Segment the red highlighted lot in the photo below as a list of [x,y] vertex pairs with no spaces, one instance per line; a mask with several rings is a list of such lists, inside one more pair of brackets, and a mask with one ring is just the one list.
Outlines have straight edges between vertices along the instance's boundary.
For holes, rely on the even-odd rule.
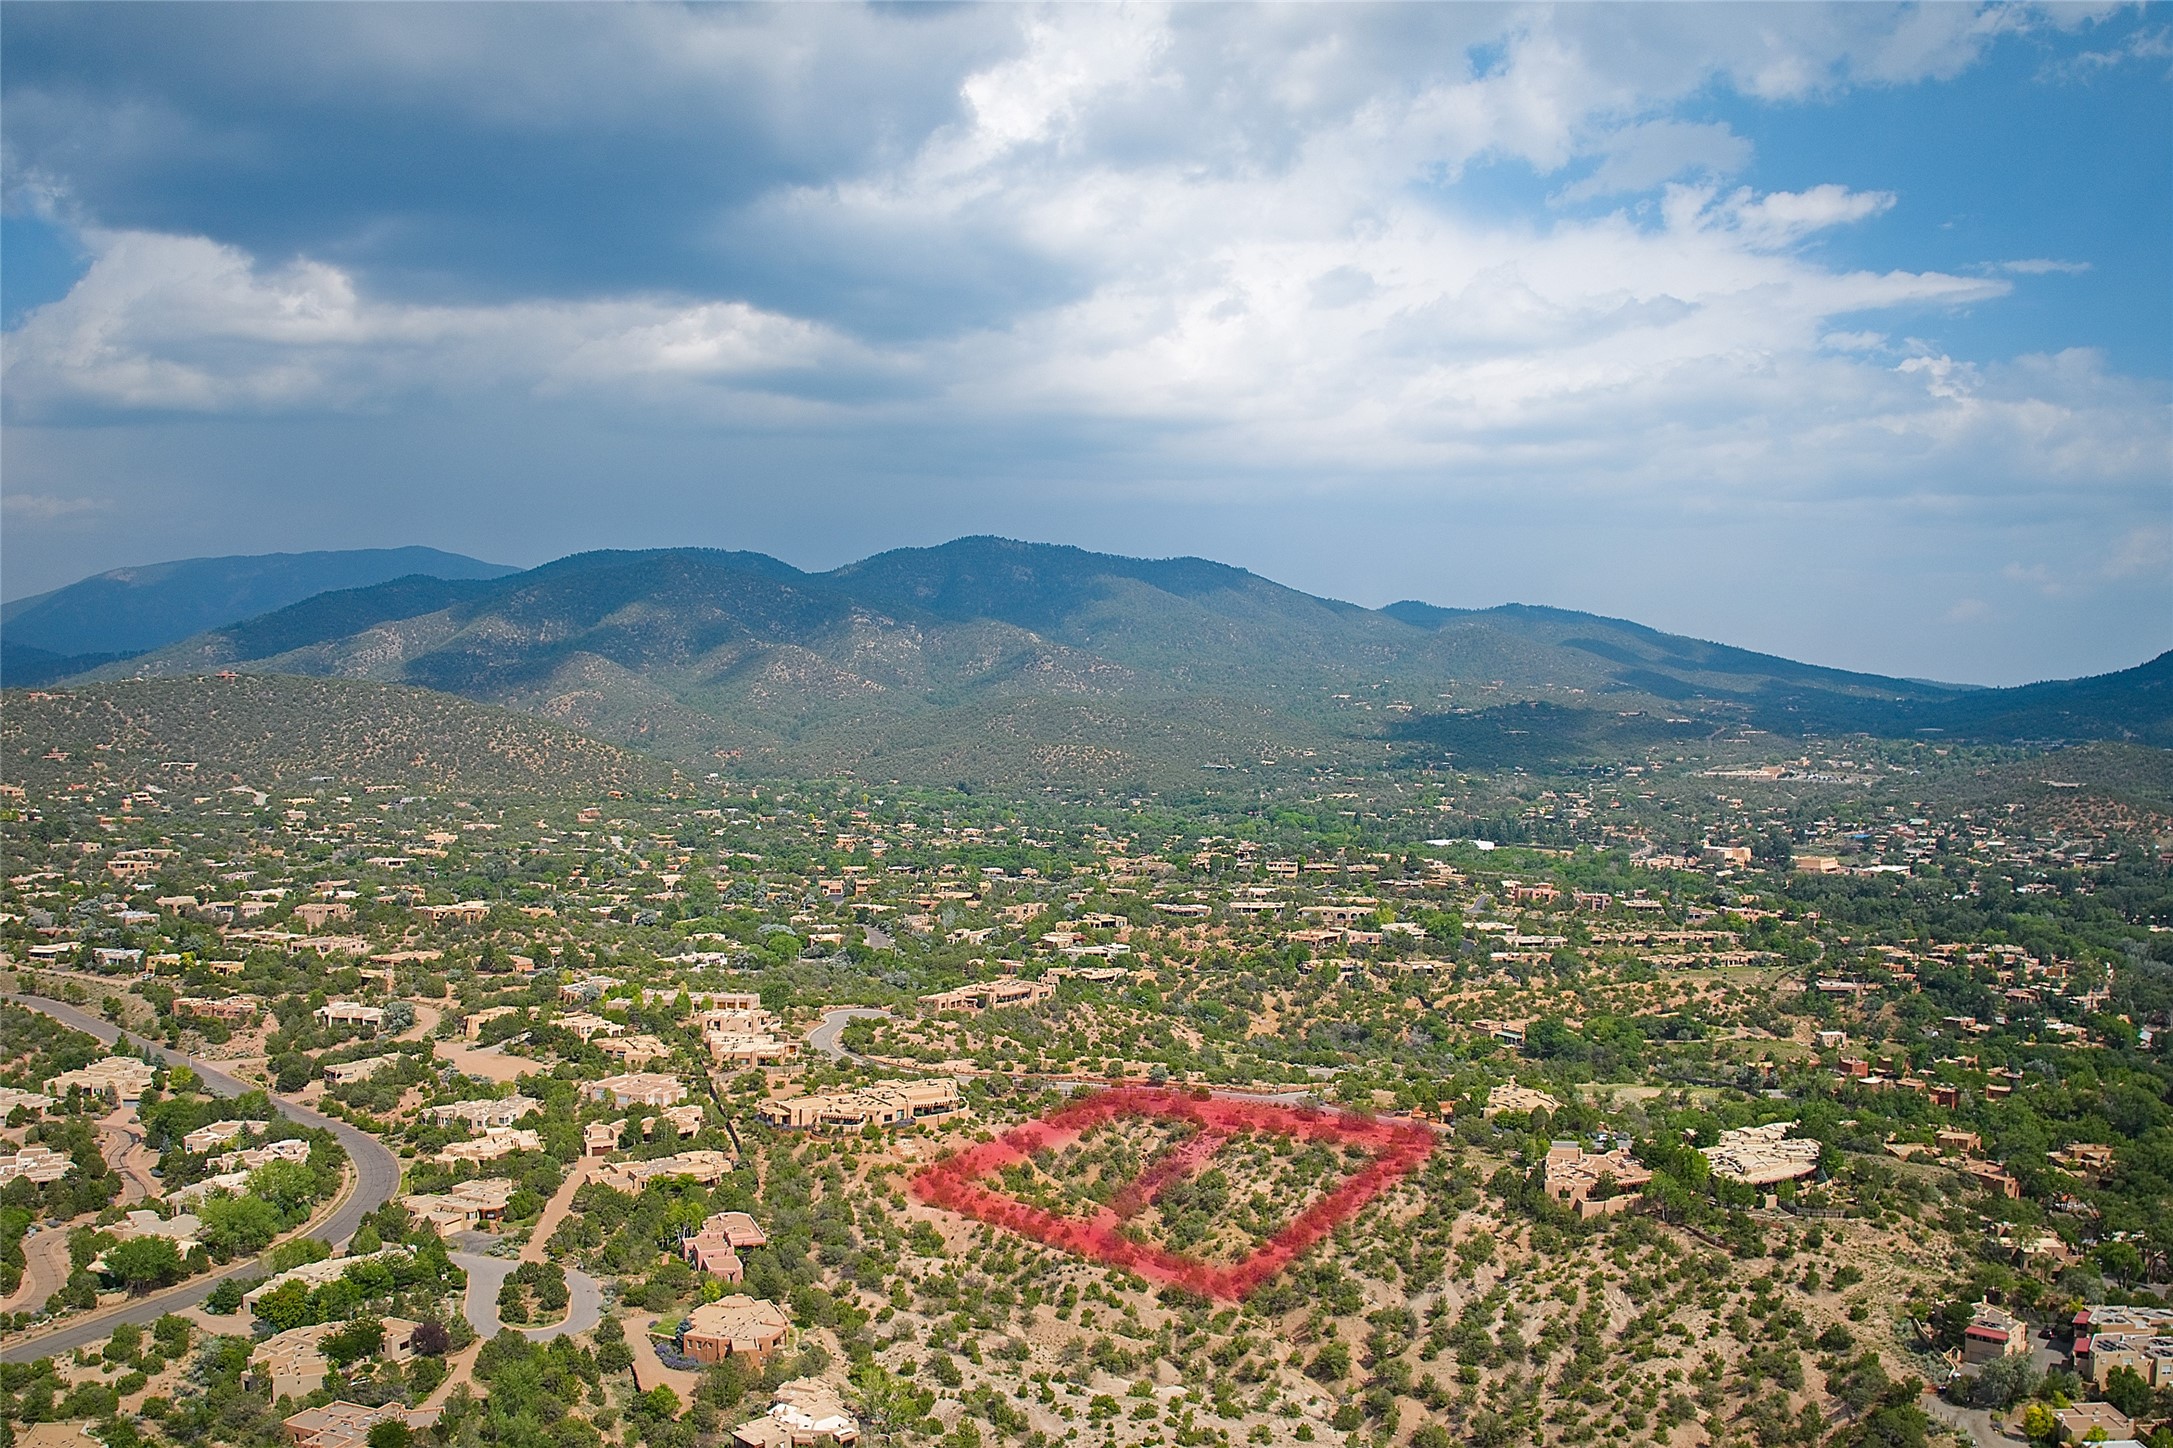
[[[922,1200],[1076,1254],[1206,1296],[1238,1299],[1271,1278],[1422,1163],[1435,1147],[1435,1134],[1422,1127],[1321,1110],[1210,1098],[1159,1088],[1121,1088],[1078,1099],[997,1139],[937,1162],[915,1178],[911,1189]],[[1335,1163],[1330,1178],[1287,1224],[1234,1263],[1214,1263],[1148,1239],[1134,1221],[1167,1194],[1183,1192],[1181,1184],[1212,1170],[1217,1157],[1234,1140],[1272,1139],[1286,1158],[1293,1147],[1326,1147],[1312,1156]],[[1174,1139],[1118,1188],[1080,1214],[1070,1214],[1008,1194],[990,1183],[1110,1127],[1148,1126]]]

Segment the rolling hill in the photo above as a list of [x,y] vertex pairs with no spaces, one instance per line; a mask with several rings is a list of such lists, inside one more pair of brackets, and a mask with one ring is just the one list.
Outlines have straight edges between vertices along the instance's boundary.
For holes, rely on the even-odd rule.
[[1412,602],[1377,611],[1306,595],[1239,569],[1199,559],[1139,560],[990,538],[967,538],[935,548],[899,550],[814,575],[762,555],[698,549],[587,553],[487,581],[407,578],[320,595],[98,671],[104,677],[267,671],[412,684],[532,713],[690,766],[1013,784],[1199,777],[1198,770],[1307,758],[1319,765],[1449,758],[1470,765],[1609,757],[1652,743],[1754,729],[1788,734],[1857,732],[2032,740],[2107,738],[2173,745],[2167,659],[2094,680],[1986,691],[1850,673],[1662,633],[1633,623],[1543,607],[1448,610]]
[[47,593],[15,600],[0,608],[0,680],[11,685],[35,685],[162,646],[208,629],[226,626],[331,590],[360,588],[415,574],[444,579],[491,579],[515,572],[512,568],[424,547],[199,558],[112,570]]

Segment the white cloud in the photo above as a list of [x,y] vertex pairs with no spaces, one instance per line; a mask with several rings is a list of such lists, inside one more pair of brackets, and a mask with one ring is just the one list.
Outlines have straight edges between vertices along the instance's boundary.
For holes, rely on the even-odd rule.
[[[8,339],[6,403],[15,417],[385,409],[414,394],[547,396],[554,405],[838,435],[900,423],[967,430],[1029,418],[1090,432],[1152,476],[1435,479],[1473,487],[1509,479],[1711,501],[1937,489],[1965,473],[1977,488],[2133,486],[2166,468],[2164,389],[2115,377],[2091,354],[1975,361],[1891,343],[1874,316],[1991,303],[2013,285],[1998,277],[1839,269],[1803,243],[1892,210],[1896,195],[1833,182],[1786,192],[1717,185],[1750,155],[1733,131],[1672,116],[1674,102],[1721,81],[1756,95],[1795,97],[1950,73],[2031,11],[1849,6],[1316,12],[1084,7],[993,13],[1016,34],[973,51],[943,122],[880,147],[866,167],[771,189],[746,230],[880,265],[892,252],[922,257],[935,284],[971,285],[990,258],[1060,279],[983,319],[906,335],[862,324],[835,298],[819,318],[730,296],[627,295],[584,300],[427,305],[374,298],[351,271],[308,257],[272,262],[198,237],[92,232],[96,261],[69,296],[36,312]],[[736,25],[644,10],[626,52],[673,77],[812,74],[807,49],[736,50]],[[1521,160],[1548,177],[1591,166],[1562,199],[1626,198],[1608,214],[1484,219],[1461,206],[1452,179],[1488,157]],[[469,19],[453,18],[383,63],[458,76]],[[506,126],[549,114],[555,83],[539,76],[490,113]],[[2081,264],[2023,259],[2001,269],[2020,276]],[[1428,50],[1396,27],[1446,27]]]
[[2043,74],[2050,79],[2085,82],[2104,72],[2135,63],[2157,63],[2173,60],[2173,27],[2159,26],[2132,31],[2119,45],[2108,49],[2087,51],[2047,65]]
[[1564,189],[1562,199],[1572,201],[1643,191],[1692,172],[1721,176],[1734,174],[1750,162],[1753,145],[1722,123],[1694,123],[1672,120],[1652,120],[1616,130],[1606,140],[1603,160],[1590,176]]
[[86,497],[66,497],[30,492],[9,492],[0,495],[0,509],[24,521],[47,523],[71,517],[106,512],[110,505],[103,500]]
[[2108,579],[2166,579],[2173,574],[2173,526],[2154,524],[2134,528],[2126,532],[2105,555],[2102,570]]
[[422,306],[368,300],[340,268],[304,259],[268,269],[237,249],[199,238],[144,232],[93,233],[93,264],[65,298],[34,310],[10,336],[4,365],[8,407],[17,416],[38,417],[91,408],[107,411],[239,412],[378,408],[403,395],[434,392],[459,394],[497,387],[576,386],[648,376],[719,379],[798,371],[853,358],[854,350],[823,327],[737,303],[691,304],[649,298],[570,304]]
[[1774,192],[1759,196],[1742,187],[1709,209],[1712,216],[1730,226],[1750,245],[1765,248],[1785,247],[1818,231],[1866,220],[1893,208],[1897,198],[1888,191],[1855,191],[1831,182],[1800,192]]
[[2086,273],[2092,269],[2089,262],[2074,262],[2040,258],[2007,261],[1999,264],[1999,269],[2017,275],[2074,274]]

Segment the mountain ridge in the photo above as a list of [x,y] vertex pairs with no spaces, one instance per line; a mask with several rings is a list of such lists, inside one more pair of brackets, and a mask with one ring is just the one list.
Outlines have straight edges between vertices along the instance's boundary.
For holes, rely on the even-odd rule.
[[1739,731],[2117,739],[2173,745],[2172,655],[2102,678],[1988,691],[1830,669],[1579,612],[1526,605],[1459,611],[1406,602],[1382,611],[1313,596],[1211,559],[1137,559],[978,536],[931,548],[893,550],[817,575],[758,553],[696,548],[590,551],[489,580],[400,579],[324,595],[97,670],[89,677],[167,676],[228,670],[292,673],[416,685],[541,715],[692,766],[831,773],[980,770],[989,782],[1152,768],[1163,775],[1257,758],[1432,760],[1596,755],[1672,737]]
[[408,576],[482,580],[510,575],[519,569],[426,547],[336,550],[194,558],[108,570],[57,589],[0,604],[0,681],[26,686],[74,674],[123,657],[163,647],[209,629],[224,628],[330,591],[363,588]]

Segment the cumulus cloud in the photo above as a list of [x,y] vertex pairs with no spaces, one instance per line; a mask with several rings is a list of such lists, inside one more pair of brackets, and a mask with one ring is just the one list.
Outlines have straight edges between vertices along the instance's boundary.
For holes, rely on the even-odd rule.
[[[79,228],[92,262],[71,291],[8,333],[0,407],[38,443],[150,419],[508,416],[791,444],[843,471],[982,469],[983,479],[1062,472],[1083,492],[1166,499],[1413,495],[1773,516],[1835,508],[1952,519],[2060,508],[2104,540],[2157,499],[2169,473],[2167,388],[2084,349],[1986,356],[1942,338],[1942,318],[2087,264],[2034,256],[1967,267],[1911,260],[1904,196],[1839,172],[1753,186],[1758,105],[1843,105],[1847,92],[1957,75],[2010,33],[2095,24],[2089,10],[1966,6],[1460,7],[361,7],[133,10],[124,26],[63,6],[12,15],[4,70],[9,196]],[[2064,579],[2150,579],[2117,548],[2102,568],[2061,556]],[[2007,545],[1945,598],[1994,597]],[[1713,119],[1715,97],[1749,98],[1731,123]]]

